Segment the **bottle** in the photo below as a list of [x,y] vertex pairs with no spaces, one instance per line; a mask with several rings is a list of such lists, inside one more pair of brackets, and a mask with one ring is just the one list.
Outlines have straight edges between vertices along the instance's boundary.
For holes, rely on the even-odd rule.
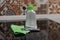
[[34,10],[34,8],[31,4],[29,7],[28,5],[28,10],[26,14],[26,25],[25,25],[28,31],[29,30],[37,30],[37,26],[36,19],[36,14]]

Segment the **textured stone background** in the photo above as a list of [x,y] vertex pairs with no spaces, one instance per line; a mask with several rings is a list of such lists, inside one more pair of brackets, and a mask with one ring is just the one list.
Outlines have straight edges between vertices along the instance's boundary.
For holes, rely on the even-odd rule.
[[[38,1],[38,0],[37,1],[36,3],[36,0],[4,0],[4,2],[0,3],[0,14],[5,15],[13,15],[12,13],[15,13],[14,15],[20,15],[25,11],[22,9],[23,6],[27,7],[27,6],[32,4],[33,5],[34,5],[35,10],[37,14],[56,14],[60,14],[60,0],[49,0],[45,3],[47,4],[42,4],[40,5]],[[10,14],[9,12],[5,12],[8,10],[12,11],[13,12]],[[24,10],[26,11],[28,10]],[[5,1],[6,1],[6,2],[5,3]],[[2,6],[2,7],[1,8],[1,6]],[[49,13],[47,13],[47,12],[48,12]]]
[[37,21],[38,27],[40,30],[40,32],[33,32],[29,34],[28,34],[25,36],[21,37],[17,37],[13,35],[11,29],[10,28],[10,24],[22,25],[26,25],[24,23],[26,22],[21,22],[9,23],[2,23],[0,26],[2,27],[0,29],[2,30],[0,30],[3,34],[2,33],[3,37],[7,37],[5,39],[10,40],[14,39],[12,40],[60,40],[60,24],[50,20],[39,20]]

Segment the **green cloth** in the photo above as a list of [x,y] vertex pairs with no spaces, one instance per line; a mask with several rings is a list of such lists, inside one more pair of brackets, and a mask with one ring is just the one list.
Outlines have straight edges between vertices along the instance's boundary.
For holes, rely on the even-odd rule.
[[26,34],[30,32],[29,30],[23,30],[24,26],[22,25],[23,26],[11,25],[11,28],[14,33],[17,33],[15,32],[19,33]]

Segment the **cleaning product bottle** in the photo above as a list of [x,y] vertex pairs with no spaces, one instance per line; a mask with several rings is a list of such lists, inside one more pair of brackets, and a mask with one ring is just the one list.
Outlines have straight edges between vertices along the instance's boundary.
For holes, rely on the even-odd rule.
[[28,5],[28,10],[26,14],[26,28],[29,30],[37,30],[37,26],[36,19],[36,14],[34,10],[34,8],[31,4],[29,7]]

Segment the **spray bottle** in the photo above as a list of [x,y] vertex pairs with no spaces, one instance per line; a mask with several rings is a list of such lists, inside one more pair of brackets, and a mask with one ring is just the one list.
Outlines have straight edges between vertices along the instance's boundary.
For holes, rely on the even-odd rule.
[[26,25],[25,25],[27,30],[38,30],[37,27],[36,18],[36,14],[34,10],[34,8],[31,4],[29,7],[28,5],[28,10],[26,14]]

